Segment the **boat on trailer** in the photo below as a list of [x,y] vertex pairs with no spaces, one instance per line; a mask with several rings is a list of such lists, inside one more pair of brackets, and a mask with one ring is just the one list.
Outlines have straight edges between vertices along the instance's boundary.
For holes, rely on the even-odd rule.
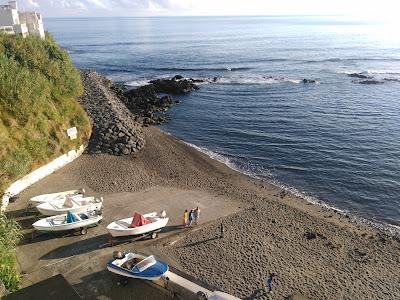
[[167,225],[170,218],[166,217],[164,210],[161,214],[154,212],[142,215],[136,212],[135,212],[133,217],[123,219],[115,221],[111,223],[106,228],[113,237],[132,236],[136,236],[148,234],[151,234],[152,238],[157,237],[157,232]]
[[113,256],[114,259],[109,261],[107,264],[107,269],[111,272],[125,277],[132,278],[150,280],[157,280],[167,272],[169,268],[167,264],[161,260],[157,259],[152,255],[148,256],[142,254],[136,253],[131,252],[123,253],[116,251]]
[[67,197],[76,198],[80,198],[84,197],[85,192],[84,188],[79,190],[72,190],[61,192],[45,194],[40,195],[30,198],[29,203],[32,206],[36,206],[42,203],[45,203],[55,201],[65,201]]
[[86,234],[87,228],[98,224],[102,220],[102,216],[100,211],[93,211],[86,213],[79,213],[77,214],[69,212],[66,214],[53,216],[41,219],[32,224],[32,225],[36,230],[41,231],[52,232],[67,231],[76,229],[80,229],[81,234]]
[[46,216],[51,216],[65,214],[69,211],[73,213],[83,213],[88,211],[99,210],[102,208],[103,202],[103,198],[98,199],[94,197],[73,197],[67,196],[65,200],[55,200],[39,204],[36,208],[40,213]]

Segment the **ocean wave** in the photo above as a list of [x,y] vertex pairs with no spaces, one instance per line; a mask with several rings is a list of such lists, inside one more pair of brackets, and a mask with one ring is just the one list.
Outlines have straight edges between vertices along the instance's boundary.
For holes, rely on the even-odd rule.
[[394,70],[366,70],[368,71],[364,71],[368,74],[372,74],[387,75],[385,74],[390,75],[400,75],[400,70],[392,71]]
[[171,67],[173,68],[166,67],[162,67],[158,68],[157,67],[153,68],[152,67],[150,68],[142,68],[144,69],[156,71],[160,71],[181,72],[191,72],[212,71],[221,72],[228,71],[226,72],[245,71],[253,69],[249,67],[204,67],[194,68],[196,67],[190,68]]
[[139,80],[134,80],[125,82],[124,84],[128,86],[134,87],[138,87],[142,86],[147,85],[149,84],[151,80],[147,79],[137,79]]
[[386,70],[368,70],[364,71],[348,70],[340,70],[335,73],[344,74],[350,77],[356,78],[359,80],[354,80],[351,82],[358,84],[382,84],[386,82],[400,82],[400,71]]
[[217,80],[217,83],[226,84],[268,84],[287,83],[298,84],[302,81],[301,80],[285,78],[284,77],[280,78],[276,77],[222,77]]
[[320,84],[320,82],[316,80],[312,79],[295,79],[283,77],[263,76],[259,76],[255,77],[221,77],[215,82],[223,84],[240,84],[259,85],[282,84],[301,84],[299,83],[308,84]]
[[[202,77],[194,78],[194,83],[198,85],[215,84],[245,85],[261,85],[284,84],[298,84],[302,83],[307,84],[319,84],[319,82],[315,80],[303,79],[292,79],[284,77],[274,77],[270,76],[268,77],[264,76],[250,77],[241,76],[235,77],[225,77]],[[134,80],[126,81],[124,84],[129,86],[136,87],[149,84],[151,80],[162,78],[164,78],[167,76],[159,76],[150,79],[146,78],[139,78]],[[192,78],[184,78],[189,80]]]
[[[271,171],[264,174],[258,174],[238,166],[234,161],[234,156],[230,155],[228,156],[214,152],[204,147],[201,147],[191,143],[181,140],[184,143],[200,152],[204,153],[209,157],[224,164],[231,169],[248,176],[265,182],[277,187],[291,194],[292,195],[304,200],[309,203],[323,207],[328,210],[332,211],[344,216],[348,217],[350,222],[361,224],[365,224],[378,229],[400,239],[400,226],[369,219],[360,216],[355,212],[349,212],[348,210],[340,209],[324,201],[313,195],[307,194],[299,189],[284,183],[276,179]],[[288,166],[280,166],[297,172],[300,168]],[[168,133],[166,134],[170,135],[172,134]]]
[[395,70],[397,71],[391,70],[367,70],[363,71],[357,70],[339,70],[335,72],[338,74],[344,74],[348,75],[355,74],[360,74],[369,75],[367,74],[374,75],[400,75],[400,70]]
[[[305,200],[310,203],[322,206],[328,209],[344,214],[348,213],[347,212],[328,204],[314,196],[305,193],[296,188],[283,183],[277,180],[273,175],[273,171],[269,170],[265,170],[263,173],[257,172],[258,173],[253,172],[248,169],[244,169],[239,166],[234,161],[235,156],[229,155],[224,155],[210,150],[204,147],[201,147],[186,141],[182,140],[181,141],[200,152],[205,154],[209,157],[224,164],[233,170],[256,179],[260,180],[265,181],[288,192],[293,195]],[[289,166],[281,166],[281,167],[295,171],[301,170],[302,168],[291,167]],[[171,135],[170,133],[167,134]]]
[[305,60],[300,62],[307,63],[314,63],[333,62],[356,62],[361,61],[359,62],[370,61],[400,61],[400,58],[326,58],[328,59],[312,60]]

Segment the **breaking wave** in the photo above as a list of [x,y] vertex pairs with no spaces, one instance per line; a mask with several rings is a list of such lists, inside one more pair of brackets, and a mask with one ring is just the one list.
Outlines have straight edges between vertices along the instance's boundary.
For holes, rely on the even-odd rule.
[[[211,77],[195,78],[195,83],[199,85],[210,84],[219,84],[242,85],[261,85],[284,84],[298,84],[302,83],[309,84],[319,84],[319,82],[315,80],[301,79],[294,79],[283,77],[276,77],[268,76],[270,77],[260,76],[247,77],[243,76],[238,76],[236,77]],[[151,80],[160,78],[164,78],[167,76],[161,76],[159,77],[155,77],[151,79],[145,78],[140,78],[133,80],[127,81],[123,84],[133,87],[137,87],[149,84]]]
[[[325,202],[313,195],[307,194],[297,188],[281,182],[274,177],[272,170],[262,170],[262,172],[254,172],[254,170],[240,166],[234,161],[235,156],[221,154],[185,141],[181,140],[184,143],[200,152],[205,154],[212,159],[224,164],[231,169],[248,176],[262,181],[277,187],[289,193],[314,205],[317,205],[326,208],[326,209],[348,217],[351,222],[361,224],[366,224],[388,233],[393,236],[400,238],[400,226],[395,225],[365,218],[358,215],[347,210],[341,209],[338,208]],[[279,166],[287,170],[301,171],[304,169],[290,166]],[[253,166],[253,169],[259,170],[258,166]],[[170,133],[166,132],[168,135],[172,135]]]

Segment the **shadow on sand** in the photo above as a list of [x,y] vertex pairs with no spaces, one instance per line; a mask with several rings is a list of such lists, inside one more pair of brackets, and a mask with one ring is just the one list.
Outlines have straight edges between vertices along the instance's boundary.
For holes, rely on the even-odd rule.
[[17,219],[20,218],[24,218],[30,216],[34,216],[36,217],[40,215],[39,211],[33,208],[31,209],[23,208],[25,209],[20,209],[11,211],[7,211],[6,214],[9,218]]
[[196,246],[201,244],[206,243],[211,241],[220,239],[220,236],[216,236],[218,237],[215,237],[204,240],[196,242],[186,245],[179,247],[180,248],[186,248]]
[[159,300],[172,299],[171,293],[163,289],[150,285],[142,280],[129,278],[127,284],[123,286],[118,285],[120,277],[105,269],[103,270],[80,278],[80,282],[72,286],[84,299],[95,299],[99,297],[105,297],[111,299],[150,299]]
[[264,296],[269,295],[264,291],[266,290],[259,288],[261,289],[257,289],[252,292],[252,294],[242,299],[245,300],[249,300],[258,299]]
[[[80,234],[80,228],[75,229],[66,231],[44,232],[37,231],[35,230],[31,227],[28,228],[24,230],[30,229],[29,230],[31,231],[24,233],[24,234],[19,245],[33,244],[53,239],[71,237],[76,236],[80,236],[84,237],[85,236]],[[93,226],[89,227],[85,227],[90,231],[91,230],[95,230],[97,226]]]
[[164,226],[166,227],[162,228],[161,233],[165,233],[174,231],[178,230],[183,229],[182,225],[173,225],[169,226]]
[[[58,259],[86,253],[105,247],[108,239],[108,234],[103,234],[98,236],[94,236],[90,238],[78,241],[77,242],[61,246],[55,249],[40,257],[40,259]],[[51,236],[54,238],[54,235]]]

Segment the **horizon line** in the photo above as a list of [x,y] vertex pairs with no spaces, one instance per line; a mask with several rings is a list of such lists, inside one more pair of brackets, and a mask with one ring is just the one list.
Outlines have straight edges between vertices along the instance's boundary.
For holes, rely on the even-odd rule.
[[42,15],[43,18],[50,19],[63,18],[67,19],[84,18],[94,18],[92,19],[99,18],[156,18],[183,17],[181,18],[190,17],[212,18],[219,17],[356,17],[351,15],[339,14],[279,14],[275,15],[271,14],[272,15],[134,15],[128,16],[130,15],[123,16],[119,15],[109,16],[53,16],[47,17]]

